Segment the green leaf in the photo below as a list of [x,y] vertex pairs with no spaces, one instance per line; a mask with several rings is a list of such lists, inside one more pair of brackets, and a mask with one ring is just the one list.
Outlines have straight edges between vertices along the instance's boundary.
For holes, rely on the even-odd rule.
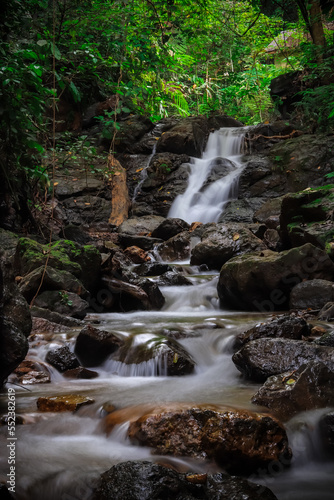
[[74,83],[72,81],[69,86],[69,87],[74,98],[75,102],[80,102],[81,100],[81,95],[78,89]]

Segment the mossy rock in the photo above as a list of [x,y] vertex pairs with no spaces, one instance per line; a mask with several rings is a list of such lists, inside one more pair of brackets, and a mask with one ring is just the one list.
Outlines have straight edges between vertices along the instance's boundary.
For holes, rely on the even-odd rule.
[[20,274],[25,275],[41,266],[45,265],[49,253],[48,266],[60,270],[69,272],[82,281],[85,287],[91,290],[96,286],[99,276],[101,261],[101,256],[97,249],[91,245],[81,245],[75,242],[68,240],[60,240],[52,244],[51,248],[47,245],[43,245],[29,238],[19,238],[16,254],[16,260]]

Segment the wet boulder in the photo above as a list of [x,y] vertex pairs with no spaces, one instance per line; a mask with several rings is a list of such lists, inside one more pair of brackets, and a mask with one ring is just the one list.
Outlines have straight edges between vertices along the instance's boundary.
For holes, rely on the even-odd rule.
[[290,371],[299,369],[303,364],[307,364],[313,361],[318,361],[324,363],[330,370],[334,369],[334,348],[321,346],[300,340],[262,338],[249,342],[233,355],[233,362],[241,373],[247,378],[259,382],[264,382],[268,377]]
[[63,290],[59,291],[44,291],[35,299],[34,303],[37,307],[41,308],[45,308],[62,315],[82,319],[86,316],[89,305],[88,302],[79,297],[77,294]]
[[136,310],[158,310],[163,307],[165,300],[160,290],[157,285],[149,280],[142,280],[134,279],[135,283],[130,283],[114,278],[103,277],[103,282],[106,286],[106,299],[103,304],[108,310],[119,310],[125,312]]
[[334,302],[329,302],[323,306],[318,315],[318,319],[322,321],[328,321],[330,322],[334,320]]
[[267,415],[237,409],[208,405],[198,407],[179,403],[153,409],[130,424],[128,434],[132,442],[152,447],[155,454],[193,457],[198,458],[211,458],[227,470],[242,473],[253,471],[274,461],[288,461],[291,455],[285,430],[278,421]]
[[283,197],[279,197],[267,200],[254,214],[253,220],[258,223],[265,224],[268,228],[272,229],[276,229],[279,224],[279,218],[281,213],[281,209]]
[[90,379],[97,378],[99,374],[96,371],[90,370],[81,366],[79,366],[79,367],[68,370],[67,370],[63,373],[64,377],[71,379]]
[[43,285],[40,291],[51,290],[62,290],[74,293],[83,298],[88,297],[88,293],[83,285],[77,278],[67,271],[54,269],[55,268],[49,267],[45,268],[41,266],[23,277],[23,278],[19,283],[20,290],[24,297],[29,301],[33,298],[38,289],[43,277]]
[[290,296],[290,309],[316,309],[314,310],[322,309],[328,302],[332,302],[334,299],[334,282],[322,279],[315,279],[313,280],[304,281],[296,285],[292,290]]
[[[187,231],[185,231],[176,235],[165,242],[158,245],[157,250],[162,260],[171,262],[173,261],[189,259],[191,247],[191,242],[193,237],[191,233]],[[195,240],[196,242],[199,240]]]
[[237,336],[234,343],[234,348],[238,350],[244,345],[249,342],[261,338],[285,338],[297,340],[301,340],[310,335],[310,328],[304,319],[286,314],[273,318],[269,321],[264,323],[259,323],[247,331],[238,335]]
[[122,341],[111,332],[100,330],[89,325],[81,330],[77,338],[74,351],[81,364],[87,367],[96,366],[100,365],[108,356],[118,350],[122,344]]
[[[57,312],[42,308],[42,307],[33,306],[31,309],[31,316],[34,318],[44,319],[46,321],[50,322],[50,323],[59,325],[61,327],[63,326],[68,328],[79,327],[82,325],[82,321],[73,317],[63,315]],[[55,328],[57,327],[52,327]]]
[[42,397],[38,398],[37,403],[37,407],[39,411],[44,412],[62,412],[69,411],[73,412],[76,411],[83,406],[94,403],[94,399],[85,396],[70,394],[68,395],[57,396],[49,397]]
[[134,246],[127,247],[124,251],[124,255],[128,258],[134,263],[137,264],[141,264],[145,262],[150,262],[151,258],[146,251],[139,247],[134,245]]
[[67,370],[75,369],[79,366],[79,362],[77,358],[74,353],[72,353],[67,345],[65,345],[53,350],[48,351],[45,360],[50,364],[55,367],[58,371],[63,372]]
[[221,223],[229,223],[233,222],[236,223],[251,224],[254,219],[254,213],[264,204],[264,200],[261,198],[253,198],[249,199],[234,200],[230,201],[225,205],[223,212],[220,216],[218,222]]
[[233,258],[224,264],[220,272],[218,287],[218,293],[222,304],[240,310],[257,310],[263,312],[271,312],[275,310],[283,310],[288,308],[290,293],[293,287],[304,280],[319,279],[325,279],[330,280],[334,278],[334,265],[326,252],[317,248],[310,244],[306,244],[301,247],[283,251],[279,253],[269,250],[241,255]]
[[49,383],[51,381],[50,374],[48,368],[45,363],[35,361],[29,359],[25,359],[14,371],[15,378],[19,384],[25,385],[45,383]]
[[252,398],[253,403],[268,407],[274,415],[283,420],[287,420],[291,418],[296,414],[302,411],[310,410],[334,405],[334,371],[330,369],[322,363],[317,361],[311,361],[306,365],[302,365],[297,369],[269,377],[265,383]]
[[331,332],[327,332],[322,335],[318,339],[314,340],[314,343],[318,345],[326,346],[330,347],[334,347],[334,331],[329,331]]
[[159,276],[171,270],[170,265],[159,262],[148,262],[143,264],[142,264],[135,269],[136,274],[140,275],[141,276]]
[[193,284],[188,278],[181,273],[176,271],[177,270],[171,270],[166,272],[159,276],[158,280],[156,282],[158,286],[192,286]]
[[165,220],[164,217],[158,216],[144,216],[142,217],[136,217],[130,218],[123,222],[118,228],[118,233],[123,235],[134,236],[147,236],[151,233]]
[[43,245],[29,238],[20,238],[17,248],[15,258],[17,265],[21,275],[27,274],[40,267],[45,265],[49,253],[48,266],[60,270],[64,270],[72,274],[81,281],[86,288],[90,290],[97,286],[99,278],[101,262],[101,256],[98,250],[92,245],[87,245],[83,246],[69,240],[59,240],[51,245],[51,248],[47,245]]
[[240,478],[232,477],[225,473],[208,474],[192,473],[179,473],[172,468],[146,461],[130,461],[117,464],[101,475],[98,483],[93,492],[92,500],[141,500],[164,499],[187,500],[195,500],[200,498],[204,500],[255,500],[276,500],[275,495],[266,487],[261,486]]
[[259,252],[267,248],[264,243],[249,230],[240,224],[228,223],[230,224],[215,224],[208,228],[203,234],[200,242],[192,249],[191,256],[191,265],[198,265],[205,264],[211,269],[220,269],[224,263],[235,256],[255,251]]
[[148,338],[145,334],[141,341],[141,335],[136,335],[128,338],[120,349],[113,358],[129,367],[129,370],[125,367],[120,367],[121,372],[128,373],[132,371],[146,375],[150,375],[153,373],[158,376],[178,376],[187,375],[193,372],[195,365],[194,360],[178,342],[169,338],[159,337],[153,336]]
[[168,218],[161,222],[161,223],[157,228],[152,231],[152,237],[161,239],[165,241],[180,233],[189,229],[190,225],[182,219],[178,218]]
[[201,157],[205,147],[208,135],[208,124],[205,117],[193,117],[183,119],[177,124],[163,134],[160,138],[157,145],[157,152],[169,152],[177,154],[186,154],[193,157]]

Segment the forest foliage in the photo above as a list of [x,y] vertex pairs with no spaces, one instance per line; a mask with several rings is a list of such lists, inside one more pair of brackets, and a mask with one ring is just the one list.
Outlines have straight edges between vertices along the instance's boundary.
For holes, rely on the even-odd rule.
[[[52,106],[57,107],[62,99],[72,103],[74,108],[84,110],[93,102],[102,101],[111,95],[117,94],[117,112],[144,114],[154,121],[166,116],[208,114],[213,111],[223,112],[249,124],[261,122],[272,118],[274,110],[269,94],[269,82],[279,74],[292,70],[308,68],[307,78],[319,79],[332,72],[334,56],[333,45],[333,31],[324,30],[324,39],[319,34],[318,24],[333,17],[334,2],[323,0],[241,0],[161,0],[3,0],[0,15],[0,152],[1,168],[15,162],[41,176],[38,159],[46,147],[53,117]],[[310,89],[304,96],[305,112],[312,114],[317,108],[326,126],[334,121],[334,93],[332,81],[314,90]],[[283,31],[290,31],[301,41],[297,51],[284,45],[276,50],[276,64],[268,55],[266,48]],[[117,127],[112,113],[105,113],[104,121]],[[321,20],[314,9],[314,4],[322,14]]]

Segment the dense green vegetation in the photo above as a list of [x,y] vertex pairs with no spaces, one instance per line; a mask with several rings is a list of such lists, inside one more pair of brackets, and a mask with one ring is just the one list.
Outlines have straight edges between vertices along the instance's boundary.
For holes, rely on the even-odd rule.
[[[31,175],[42,179],[45,173],[40,160],[48,143],[55,109],[56,115],[64,102],[70,109],[69,114],[83,111],[92,103],[116,95],[115,112],[106,112],[102,119],[106,124],[106,131],[111,135],[117,127],[115,116],[119,112],[145,114],[153,120],[175,114],[185,116],[221,111],[250,124],[272,119],[274,110],[268,91],[271,79],[287,71],[308,68],[304,78],[318,83],[307,86],[300,110],[324,130],[334,125],[334,87],[330,77],[333,66],[333,31],[325,30],[323,21],[332,19],[334,2],[329,1],[215,0],[64,0],[3,0],[0,14],[0,52],[2,61],[0,71],[0,160],[2,170],[19,163]],[[284,42],[278,44],[274,59],[265,50],[282,31],[293,30],[291,37],[301,41],[297,50]]]

